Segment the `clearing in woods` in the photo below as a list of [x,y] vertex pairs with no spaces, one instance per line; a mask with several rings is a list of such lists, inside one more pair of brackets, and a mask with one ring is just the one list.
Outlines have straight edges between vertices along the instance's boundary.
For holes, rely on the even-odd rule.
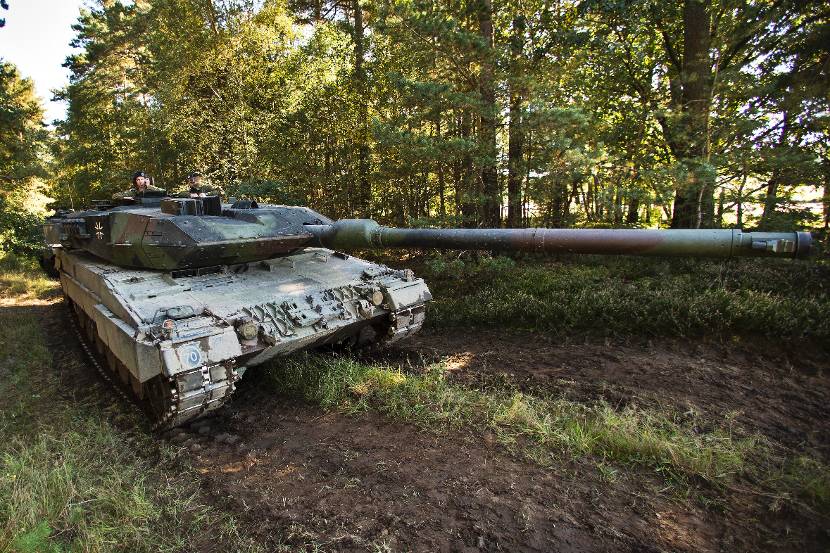
[[[558,336],[543,332],[434,327],[392,349],[355,354],[331,353],[301,356],[246,374],[232,403],[212,417],[157,437],[91,372],[66,321],[65,309],[53,286],[31,291],[31,283],[6,285],[0,313],[3,325],[3,469],[0,475],[0,510],[9,521],[0,533],[0,549],[61,551],[74,548],[155,550],[492,551],[825,551],[827,546],[830,427],[825,420],[830,388],[826,370],[830,356],[813,341],[731,339]],[[131,491],[102,499],[100,471],[110,464],[78,452],[69,435],[86,439],[93,434],[106,455],[120,455],[110,481]],[[55,492],[57,507],[26,499],[25,491],[49,492],[61,480],[73,489]],[[22,459],[37,468],[37,446],[52,451],[43,480],[24,470]],[[55,457],[76,459],[67,481],[54,478]],[[21,371],[21,355],[35,350],[51,354]],[[12,327],[31,343],[22,349]],[[38,436],[52,436],[54,443],[38,446]]]

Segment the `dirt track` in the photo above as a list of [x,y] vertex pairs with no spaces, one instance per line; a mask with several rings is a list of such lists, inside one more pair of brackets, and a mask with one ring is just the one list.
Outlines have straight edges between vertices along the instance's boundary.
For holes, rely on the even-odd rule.
[[[512,456],[488,436],[465,432],[435,434],[373,415],[350,416],[322,411],[288,398],[273,397],[263,390],[261,378],[254,369],[247,373],[232,404],[210,419],[167,434],[165,438],[181,448],[183,459],[201,474],[203,500],[234,513],[242,531],[272,550],[281,547],[342,551],[825,551],[830,538],[826,519],[794,515],[786,505],[774,512],[775,499],[736,489],[714,490],[706,483],[692,483],[690,494],[679,496],[661,475],[640,467],[618,467],[612,482],[596,468],[595,460],[579,459],[548,469]],[[702,420],[719,421],[732,412],[740,430],[763,433],[784,449],[810,450],[827,459],[830,432],[825,419],[830,389],[822,353],[804,348],[791,353],[765,344],[762,355],[740,344],[734,347],[677,341],[629,344],[597,342],[558,344],[541,335],[501,336],[493,333],[460,331],[424,334],[380,356],[386,362],[403,363],[409,371],[437,358],[448,358],[458,382],[485,387],[506,381],[533,393],[562,393],[575,400],[605,399],[615,405],[634,403],[697,413]],[[69,336],[56,336],[76,356]]]

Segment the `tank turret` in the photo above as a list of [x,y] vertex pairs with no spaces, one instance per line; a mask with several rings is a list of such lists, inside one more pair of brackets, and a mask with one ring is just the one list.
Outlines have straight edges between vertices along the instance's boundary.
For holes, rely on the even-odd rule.
[[759,233],[736,230],[574,230],[552,229],[405,229],[384,227],[371,220],[332,220],[305,207],[262,205],[249,201],[221,204],[219,197],[169,198],[159,194],[100,204],[88,211],[56,213],[43,228],[52,255],[46,264],[57,271],[80,336],[96,368],[131,392],[160,429],[180,425],[226,404],[245,370],[277,356],[326,344],[388,344],[417,332],[425,321],[426,305],[432,298],[428,285],[409,270],[397,270],[343,253],[344,249],[425,248],[723,257],[738,256],[803,257],[809,253],[809,233]]

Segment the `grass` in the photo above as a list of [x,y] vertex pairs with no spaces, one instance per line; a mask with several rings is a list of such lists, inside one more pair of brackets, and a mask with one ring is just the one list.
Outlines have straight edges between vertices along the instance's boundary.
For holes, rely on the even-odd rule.
[[528,329],[564,334],[674,336],[704,335],[808,339],[820,343],[830,341],[830,268],[822,262],[806,261],[740,259],[720,262],[704,260],[631,258],[603,258],[596,255],[524,261],[502,257],[463,261],[457,258],[434,257],[423,263],[419,272],[431,286],[435,300],[429,305],[428,324],[438,328],[464,326]]
[[707,434],[696,434],[689,424],[682,424],[653,412],[630,408],[618,412],[606,404],[587,405],[561,399],[541,398],[516,392],[483,391],[450,383],[441,364],[434,365],[422,374],[407,374],[391,368],[366,365],[347,358],[300,354],[270,371],[269,376],[279,393],[297,395],[326,408],[336,408],[348,412],[371,410],[427,428],[454,428],[469,427],[493,432],[503,445],[522,451],[545,465],[559,461],[563,454],[589,455],[618,462],[633,462],[715,480],[741,471],[749,454],[757,450],[759,444],[751,438],[737,439],[721,429]]
[[[222,550],[255,550],[237,533],[233,519],[204,505],[193,491],[199,489],[195,479],[175,458],[175,451],[157,443],[153,436],[142,431],[141,415],[124,411],[123,404],[108,404],[98,399],[102,392],[68,387],[56,371],[40,320],[45,297],[56,294],[56,283],[34,273],[31,267],[8,261],[0,263],[0,293],[5,301],[0,308],[0,551],[28,552],[113,551],[193,551],[217,538]],[[61,360],[60,370],[83,374],[87,367],[72,367],[73,359]]]
[[617,476],[613,464],[635,464],[651,468],[675,482],[684,482],[691,478],[702,478],[717,485],[732,482],[740,475],[764,471],[773,490],[784,498],[800,498],[822,511],[829,512],[830,474],[826,466],[805,456],[793,461],[773,479],[770,467],[779,466],[763,438],[755,436],[736,436],[731,432],[728,422],[708,432],[700,432],[693,421],[676,419],[658,412],[630,407],[617,411],[606,403],[584,404],[557,398],[543,398],[508,390],[478,390],[448,382],[443,365],[437,364],[418,374],[407,374],[393,368],[363,364],[344,357],[303,354],[271,367],[267,377],[277,392],[302,398],[323,407],[351,413],[373,410],[395,419],[412,423],[426,429],[463,428],[491,432],[502,445],[543,465],[560,464],[570,456],[595,458],[604,478],[611,480]]
[[161,549],[180,544],[155,536],[153,527],[163,514],[156,503],[155,490],[150,490],[138,462],[128,452],[131,448],[104,424],[87,420],[73,425],[73,430],[68,432],[45,432],[30,439],[15,439],[5,446],[0,466],[0,501],[2,517],[7,523],[1,539],[15,549],[24,551],[57,550],[106,551],[121,547],[125,550],[152,550],[155,543]]
[[56,292],[58,287],[55,280],[51,279],[44,274],[33,260],[26,258],[20,258],[8,253],[0,257],[0,299],[10,299],[18,301],[23,301],[33,298],[43,298]]
[[768,478],[770,487],[781,490],[792,496],[803,500],[825,514],[830,514],[830,468],[818,461],[802,454],[784,463],[780,471],[772,473]]
[[[27,261],[5,258],[0,266],[0,551],[173,551],[198,549],[198,543],[218,533],[224,550],[256,549],[238,534],[233,519],[204,505],[191,490],[199,488],[174,458],[175,454],[142,431],[140,418],[103,404],[90,393],[64,394],[36,309],[57,295],[57,286]],[[694,421],[640,408],[615,409],[604,403],[584,404],[553,397],[529,396],[508,388],[481,390],[450,383],[441,363],[415,374],[340,357],[302,354],[272,366],[267,378],[275,390],[325,407],[353,413],[371,410],[431,430],[463,428],[492,433],[503,446],[546,466],[577,457],[593,459],[604,481],[616,481],[620,465],[635,464],[653,469],[675,482],[696,478],[727,486],[746,473],[757,477],[781,501],[798,500],[823,513],[830,512],[830,473],[825,465],[805,455],[777,461],[762,437],[734,435],[727,421],[707,432],[696,430]],[[436,257],[422,269],[437,299],[430,306],[430,324],[439,327],[456,325],[525,328],[561,333],[680,335],[715,334],[824,340],[830,336],[828,286],[824,266],[817,264],[643,260],[553,259],[542,265],[500,258],[463,262]]]

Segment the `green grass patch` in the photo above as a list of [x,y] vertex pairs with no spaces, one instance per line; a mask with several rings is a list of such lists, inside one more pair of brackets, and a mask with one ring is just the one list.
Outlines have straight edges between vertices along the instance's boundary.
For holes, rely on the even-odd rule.
[[560,460],[563,454],[589,455],[615,462],[642,464],[688,476],[692,475],[715,480],[743,471],[747,456],[758,450],[759,442],[750,438],[738,439],[724,429],[702,434],[695,433],[690,425],[678,422],[654,412],[631,408],[616,410],[603,403],[587,405],[561,399],[541,398],[516,392],[482,391],[450,383],[441,364],[434,365],[422,374],[407,374],[391,368],[366,365],[344,358],[315,355],[298,355],[271,369],[268,376],[280,393],[299,396],[327,408],[335,408],[348,412],[371,410],[427,428],[457,428],[466,427],[493,432],[501,443],[512,449],[523,452],[546,465]]
[[823,513],[830,513],[830,468],[816,460],[807,456],[802,455],[785,462],[781,470],[773,474],[770,478],[771,486],[807,503]]
[[422,265],[420,273],[430,284],[435,299],[429,306],[427,324],[436,327],[474,326],[541,330],[563,334],[682,336],[699,335],[807,338],[820,342],[830,340],[830,268],[818,262],[800,262],[781,260],[739,259],[726,261],[632,258],[604,258],[597,256],[583,256],[578,258],[559,258],[519,262],[503,257],[464,261],[455,258],[433,257]]
[[33,260],[23,257],[18,257],[10,253],[5,253],[0,258],[0,298],[9,298],[21,300],[31,298],[43,298],[55,293],[59,286],[58,281],[47,276]]
[[[0,308],[0,551],[28,552],[195,551],[218,540],[220,550],[251,550],[256,549],[237,534],[233,519],[202,504],[192,490],[199,490],[197,480],[175,461],[175,451],[156,442],[153,436],[142,432],[141,414],[124,413],[121,405],[109,406],[94,397],[104,391],[61,390],[62,386],[39,320],[45,305],[32,305],[28,298],[50,293],[56,285],[4,269],[0,282],[23,283],[6,287],[3,292],[10,301]],[[61,370],[88,370],[67,365],[78,360],[61,361]],[[125,418],[118,428],[113,422]]]
[[[158,527],[164,515],[181,521],[181,514],[160,507],[159,496],[172,495],[173,503],[179,503],[175,488],[158,490],[156,485],[168,486],[164,481],[149,483],[141,462],[129,453],[133,448],[104,423],[87,420],[75,421],[70,431],[45,430],[36,436],[16,437],[4,444],[0,465],[0,519],[6,520],[0,540],[21,551],[109,551],[119,549],[133,551],[171,550],[184,548],[186,542],[174,534],[158,535]],[[199,505],[187,505],[186,501],[176,507],[185,510]]]
[[694,420],[678,419],[656,411],[630,407],[615,409],[606,403],[585,404],[554,397],[538,397],[509,390],[479,390],[451,383],[442,365],[436,364],[417,374],[408,374],[390,367],[367,365],[348,358],[322,355],[301,354],[270,366],[267,378],[277,393],[299,397],[323,407],[350,413],[372,411],[431,430],[465,428],[480,432],[492,432],[500,443],[514,453],[525,456],[543,465],[554,465],[573,456],[586,456],[596,460],[602,476],[610,481],[616,478],[615,464],[633,464],[649,467],[676,483],[693,478],[702,478],[716,485],[727,485],[741,475],[760,475],[768,481],[768,487],[783,498],[797,498],[825,512],[830,511],[828,484],[830,477],[827,467],[807,456],[791,461],[776,459],[764,439],[757,436],[737,436],[730,430],[730,421],[703,433]]

